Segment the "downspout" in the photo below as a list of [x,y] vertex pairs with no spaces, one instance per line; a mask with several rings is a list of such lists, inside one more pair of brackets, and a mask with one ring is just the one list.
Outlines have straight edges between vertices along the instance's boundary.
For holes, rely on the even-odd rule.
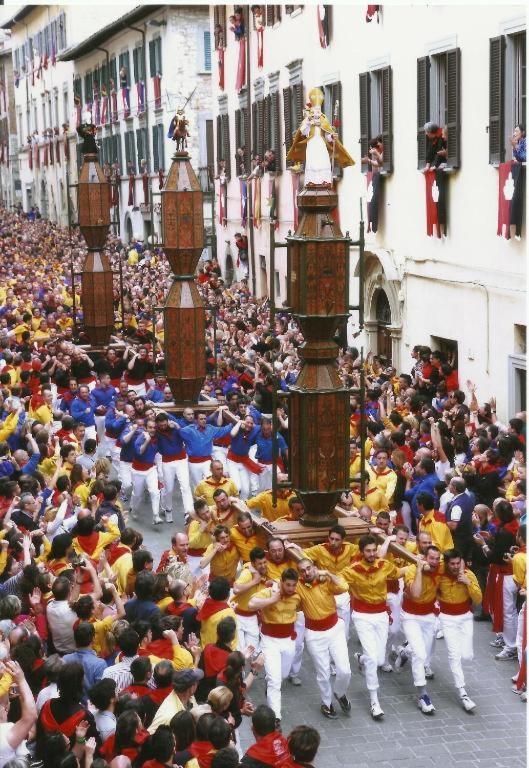
[[[250,162],[251,164],[252,144],[252,122],[251,99],[250,38],[251,40],[250,21],[251,15],[250,6],[247,5],[244,12],[245,20],[246,48],[246,66],[247,100],[248,126],[248,137],[245,137],[249,147]],[[253,201],[251,191],[247,189],[247,217],[250,229],[249,234],[249,255],[252,280],[252,293],[255,298],[256,295],[256,279],[255,256],[253,214]],[[251,168],[247,170],[251,173]]]
[[143,63],[144,84],[145,114],[145,120],[147,132],[146,145],[146,157],[148,173],[149,187],[149,199],[151,202],[151,220],[150,224],[151,236],[154,240],[154,223],[152,207],[152,191],[150,139],[149,109],[147,82],[147,62],[146,39],[145,29],[138,28],[128,24],[129,28],[140,33],[142,37]]

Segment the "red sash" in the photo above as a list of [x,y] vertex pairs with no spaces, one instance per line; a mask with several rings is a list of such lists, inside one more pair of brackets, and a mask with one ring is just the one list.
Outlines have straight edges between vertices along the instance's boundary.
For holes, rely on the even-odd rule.
[[81,709],[62,722],[60,723],[56,720],[51,710],[51,700],[47,700],[42,708],[40,716],[42,725],[47,732],[55,732],[59,731],[70,739],[75,733],[76,728],[79,724],[86,716],[85,710]]
[[333,627],[337,624],[338,618],[337,612],[330,615],[322,619],[315,619],[305,618],[305,628],[315,631],[324,631],[329,629]]
[[183,460],[187,458],[187,454],[185,450],[183,450],[177,454],[170,454],[162,456],[162,463],[168,463],[179,460]]
[[154,467],[154,464],[149,462],[144,462],[140,460],[136,459],[135,458],[132,462],[132,468],[138,471],[147,471],[153,467]]
[[241,464],[249,471],[255,474],[262,474],[263,468],[259,464],[254,461],[248,456],[243,456],[234,454],[230,448],[227,455],[228,460]]
[[377,613],[383,613],[387,611],[387,606],[386,602],[374,603],[368,603],[358,598],[353,597],[351,601],[351,607],[353,611],[372,614]]
[[288,638],[295,639],[296,635],[294,629],[295,623],[279,624],[262,622],[260,628],[262,635],[278,638]]
[[458,603],[448,603],[441,600],[440,603],[440,612],[447,615],[462,615],[469,612],[471,610],[472,602],[471,600],[466,600],[462,602]]
[[505,575],[512,575],[512,564],[498,565],[500,564],[491,564],[490,566],[483,602],[483,611],[493,617],[492,631],[499,633],[503,631],[503,584]]
[[402,607],[402,611],[415,615],[419,615],[423,616],[435,613],[435,601],[431,601],[424,603],[415,602],[405,595],[403,599]]

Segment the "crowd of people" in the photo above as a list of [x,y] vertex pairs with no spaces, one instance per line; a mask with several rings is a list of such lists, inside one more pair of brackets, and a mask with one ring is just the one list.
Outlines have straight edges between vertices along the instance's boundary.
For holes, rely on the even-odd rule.
[[[170,272],[162,253],[137,243],[125,250],[114,236],[107,241],[113,262],[121,261],[125,295],[115,295],[116,330],[112,345],[98,352],[82,345],[82,307],[69,275],[80,270],[83,251],[81,235],[2,209],[0,225],[0,768],[37,765],[45,768],[171,766],[213,768],[311,765],[321,741],[317,729],[301,724],[286,737],[282,732],[282,686],[302,686],[300,671],[309,653],[314,667],[324,718],[350,717],[351,646],[354,662],[365,678],[371,716],[378,721],[385,716],[379,698],[379,674],[411,672],[418,707],[426,716],[435,711],[433,655],[435,637],[442,637],[458,699],[467,713],[480,706],[467,692],[463,664],[472,659],[474,621],[490,622],[495,659],[506,663],[506,680],[525,701],[525,412],[505,424],[498,422],[494,397],[480,404],[473,382],[459,383],[456,360],[426,346],[415,346],[409,371],[399,373],[388,361],[370,354],[365,362],[344,342],[337,361],[344,385],[357,388],[365,365],[367,433],[362,465],[359,397],[350,396],[350,488],[342,494],[325,541],[302,548],[280,535],[266,535],[261,519],[275,526],[301,518],[304,507],[293,491],[282,489],[272,498],[273,439],[277,441],[278,469],[288,478],[288,402],[280,399],[273,421],[274,393],[295,382],[301,366],[297,350],[303,339],[292,317],[281,313],[271,322],[267,301],[252,298],[245,280],[226,286],[216,260],[203,262],[196,283],[216,316],[209,316],[205,350],[208,371],[197,407],[175,412],[163,371],[163,321],[153,319],[152,308],[161,304]],[[170,533],[171,545],[157,564],[134,521],[147,516]],[[370,533],[351,543],[341,522],[354,516],[368,524]],[[265,677],[267,705],[254,706],[249,695],[254,679]],[[249,716],[255,743],[243,754],[237,728]],[[393,541],[409,552],[393,551]]]

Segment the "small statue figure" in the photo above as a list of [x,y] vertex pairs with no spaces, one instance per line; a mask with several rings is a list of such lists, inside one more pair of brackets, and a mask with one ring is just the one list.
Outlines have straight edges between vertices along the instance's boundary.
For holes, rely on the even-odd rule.
[[305,186],[311,185],[325,185],[332,186],[334,161],[338,162],[342,168],[353,165],[354,161],[338,139],[338,135],[320,108],[325,98],[320,88],[313,88],[309,93],[309,101],[304,112],[304,118],[294,137],[292,145],[287,155],[287,160],[291,161],[304,162],[305,168]]
[[77,128],[78,135],[84,140],[81,149],[82,154],[98,154],[98,147],[96,141],[96,127],[92,121],[91,114],[87,112],[83,116],[83,121]]
[[176,143],[176,151],[184,151],[187,147],[187,139],[190,135],[187,129],[189,123],[185,116],[183,109],[178,109],[170,124],[167,136]]

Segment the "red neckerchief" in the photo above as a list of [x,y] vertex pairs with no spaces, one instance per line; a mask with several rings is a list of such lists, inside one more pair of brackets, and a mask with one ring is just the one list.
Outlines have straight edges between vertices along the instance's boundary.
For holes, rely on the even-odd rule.
[[280,768],[283,766],[287,766],[290,760],[290,754],[286,738],[278,731],[274,731],[261,739],[249,748],[246,754],[250,757],[274,768]]
[[117,544],[113,545],[107,550],[107,562],[111,567],[123,554],[131,553],[131,548],[118,542]]
[[135,694],[140,697],[149,694],[150,690],[146,684],[133,684],[123,689],[122,693],[126,693]]
[[47,732],[55,732],[59,731],[69,738],[74,735],[76,728],[83,719],[85,719],[86,713],[83,708],[60,723],[56,720],[51,710],[51,700],[47,700],[42,708],[40,715],[41,723]]
[[520,526],[518,520],[514,519],[503,525],[503,529],[516,536]]
[[197,760],[201,768],[209,768],[213,757],[216,752],[211,742],[207,741],[194,741],[190,746],[190,751]]
[[150,688],[146,694],[154,703],[160,705],[164,701],[167,696],[173,692],[173,687],[171,683],[170,685],[162,688],[151,689]]
[[194,607],[190,603],[186,602],[177,602],[173,601],[173,603],[169,605],[166,609],[166,613],[170,615],[176,616],[180,616],[189,608]]
[[375,573],[383,567],[384,563],[384,559],[377,559],[376,564],[368,567],[365,566],[363,562],[357,563],[351,567],[355,572],[359,573],[368,574]]
[[227,658],[231,652],[214,644],[207,644],[204,649],[203,654],[204,673],[207,678],[213,677],[220,673],[225,667]]
[[146,646],[145,650],[147,654],[170,660],[172,661],[173,655],[173,646],[170,640],[164,639],[153,640],[151,643]]
[[91,556],[94,552],[99,542],[99,534],[97,531],[93,531],[91,534],[84,536],[77,536],[77,540],[80,546],[87,555]]
[[386,468],[386,469],[382,471],[378,471],[377,467],[373,469],[374,473],[378,476],[383,476],[390,473],[391,471],[391,469],[387,467]]
[[197,621],[205,621],[216,613],[229,608],[228,602],[214,600],[209,597],[207,597],[202,607],[197,614]]

